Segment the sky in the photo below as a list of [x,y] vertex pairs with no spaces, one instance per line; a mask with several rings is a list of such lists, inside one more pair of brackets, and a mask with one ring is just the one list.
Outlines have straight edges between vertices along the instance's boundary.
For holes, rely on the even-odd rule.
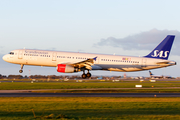
[[[83,0],[27,0],[0,0],[0,74],[4,75],[15,74],[19,74],[20,66],[4,62],[1,58],[11,50],[24,48],[31,49],[66,51],[92,53],[138,56],[144,56],[148,54],[168,35],[176,35],[175,40],[168,60],[173,60],[177,62],[176,66],[152,70],[153,73],[160,75],[164,74],[176,77],[180,76],[179,73],[180,67],[178,64],[180,61],[179,44],[180,46],[180,23],[179,25],[180,17],[179,15],[180,7],[179,8],[180,0],[152,0],[150,1],[144,0]],[[43,67],[25,66],[23,75],[37,74],[48,75],[54,74],[57,75],[65,75],[62,73],[57,73],[56,68]],[[96,71],[92,71],[92,75],[118,75],[122,76],[124,72]],[[128,72],[127,75],[136,76],[149,76],[148,71],[143,71],[139,72]],[[79,73],[67,74],[70,75],[80,75],[83,73]]]

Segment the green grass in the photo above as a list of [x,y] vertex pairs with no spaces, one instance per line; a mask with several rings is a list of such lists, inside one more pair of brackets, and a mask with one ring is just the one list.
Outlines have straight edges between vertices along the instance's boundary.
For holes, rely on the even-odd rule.
[[[30,89],[75,89],[92,88],[130,88],[134,87],[136,83],[66,83],[62,82],[64,83],[58,82],[36,82],[32,83],[28,82],[30,83],[24,82],[15,82],[11,83],[5,82],[4,83],[0,83],[0,89],[3,90],[8,90],[8,89],[12,90],[16,89],[14,90],[18,90],[25,89],[23,90]],[[146,86],[150,87],[151,85],[146,84]],[[153,83],[152,85],[154,85]]]
[[[92,83],[86,82],[81,83],[71,82],[36,82],[32,83],[28,82],[4,82],[0,83],[0,90],[24,90],[43,89],[66,89],[64,90],[53,90],[45,91],[45,92],[176,92],[180,92],[180,88],[170,88],[173,87],[180,87],[180,82],[178,81],[171,81],[167,82],[167,81],[152,83],[147,81],[145,82],[140,83],[139,81],[135,81],[131,82],[118,82],[114,83],[110,82],[101,82]],[[135,85],[142,85],[143,87],[139,89],[134,89],[135,87]],[[109,88],[129,88],[127,89],[123,89],[113,90],[107,89]],[[85,90],[88,89],[93,89],[95,88],[105,88],[102,90]],[[77,90],[68,90],[70,89],[79,89]],[[81,89],[86,89],[82,91]],[[43,90],[39,92],[44,92]]]
[[[100,120],[104,120],[131,119],[131,120],[136,119],[141,119],[146,120],[153,119],[151,120],[158,119],[169,120],[176,119],[176,120],[180,119],[180,98],[99,98],[101,97],[90,98],[82,97],[78,98],[74,97],[70,98],[62,97],[63,98],[57,97],[45,97],[41,98],[41,97],[8,98],[4,97],[5,98],[0,98],[0,120],[33,120],[37,119],[37,120],[49,118],[52,119],[60,118],[65,116],[64,120],[65,119],[76,120],[89,120],[93,119]],[[32,109],[35,111],[36,119],[33,114]]]

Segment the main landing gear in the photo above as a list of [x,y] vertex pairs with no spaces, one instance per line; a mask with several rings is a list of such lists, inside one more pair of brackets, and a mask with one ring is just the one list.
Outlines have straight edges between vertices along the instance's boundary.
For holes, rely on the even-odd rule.
[[19,70],[19,73],[22,73],[23,71],[23,66],[25,65],[21,64],[21,70]]
[[90,74],[88,69],[88,73],[86,74],[85,75],[85,70],[83,70],[82,78],[85,79],[86,78],[90,78],[91,76],[91,72]]

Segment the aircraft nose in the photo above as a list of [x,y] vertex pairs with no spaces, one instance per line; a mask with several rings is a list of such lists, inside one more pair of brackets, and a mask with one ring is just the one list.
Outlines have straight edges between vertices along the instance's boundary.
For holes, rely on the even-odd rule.
[[8,60],[8,56],[6,55],[4,55],[2,59],[5,61],[7,61]]

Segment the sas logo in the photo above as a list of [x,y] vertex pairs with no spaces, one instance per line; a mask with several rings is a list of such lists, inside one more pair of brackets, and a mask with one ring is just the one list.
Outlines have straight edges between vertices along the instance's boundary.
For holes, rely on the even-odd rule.
[[168,55],[169,51],[164,51],[166,52],[162,51],[159,52],[159,50],[155,50],[154,53],[155,54],[150,56],[155,57],[159,57],[157,56],[165,58],[169,56]]

